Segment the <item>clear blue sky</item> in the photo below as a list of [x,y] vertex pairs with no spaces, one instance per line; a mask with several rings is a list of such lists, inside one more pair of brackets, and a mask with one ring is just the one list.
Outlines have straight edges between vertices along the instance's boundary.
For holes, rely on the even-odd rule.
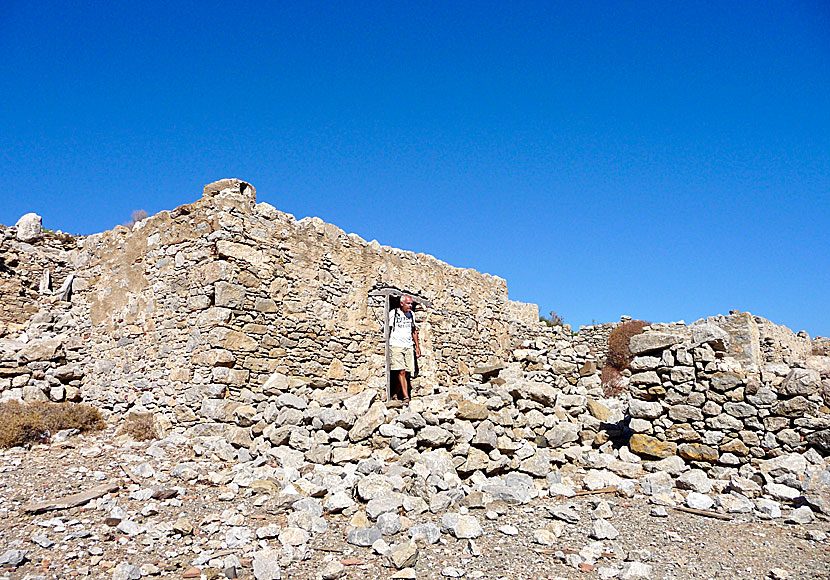
[[0,9],[0,223],[11,225],[26,211],[41,213],[45,227],[84,235],[112,228],[138,209],[153,213],[197,200],[205,182],[236,176],[256,185],[258,198],[298,217],[318,216],[368,240],[430,254],[459,267],[470,267],[506,278],[512,299],[538,303],[543,314],[553,309],[574,326],[617,320],[623,314],[655,321],[687,320],[741,309],[817,336],[830,334],[830,5],[825,0],[765,2],[262,2],[11,2]]

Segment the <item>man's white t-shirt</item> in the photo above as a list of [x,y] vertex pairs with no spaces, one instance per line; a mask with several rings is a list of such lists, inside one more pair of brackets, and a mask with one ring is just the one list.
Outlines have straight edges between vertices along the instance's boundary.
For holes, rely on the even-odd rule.
[[406,313],[399,309],[394,309],[389,312],[389,324],[390,328],[389,345],[402,348],[414,348],[414,341],[412,335],[412,331],[414,319],[411,311]]

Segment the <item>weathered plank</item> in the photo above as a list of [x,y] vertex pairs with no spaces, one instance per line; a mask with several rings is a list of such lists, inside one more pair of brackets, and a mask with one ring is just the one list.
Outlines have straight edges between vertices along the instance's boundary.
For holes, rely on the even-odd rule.
[[67,509],[83,505],[94,499],[99,498],[107,494],[118,490],[119,486],[114,483],[106,483],[82,492],[61,498],[26,504],[22,508],[24,511],[35,514],[49,511]]
[[678,506],[676,507],[670,508],[681,512],[689,513],[706,517],[724,520],[730,520],[733,518],[727,514],[723,514],[706,510],[702,510]]

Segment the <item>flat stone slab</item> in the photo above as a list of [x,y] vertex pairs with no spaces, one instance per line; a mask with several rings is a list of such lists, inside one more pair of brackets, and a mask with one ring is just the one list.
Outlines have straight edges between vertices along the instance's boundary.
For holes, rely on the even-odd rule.
[[503,370],[506,366],[503,364],[498,364],[494,365],[475,367],[470,373],[475,374],[483,375],[484,377],[493,376],[497,375],[499,371]]

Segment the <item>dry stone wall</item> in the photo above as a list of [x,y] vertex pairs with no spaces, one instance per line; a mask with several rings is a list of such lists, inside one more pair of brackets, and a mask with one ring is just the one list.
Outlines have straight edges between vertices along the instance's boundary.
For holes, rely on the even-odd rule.
[[[508,300],[504,279],[448,265],[432,257],[366,242],[316,218],[297,220],[265,203],[257,204],[254,187],[238,180],[223,180],[207,186],[200,201],[147,218],[130,229],[123,227],[76,240],[77,247],[60,259],[76,272],[73,298],[66,315],[71,318],[72,339],[81,341],[84,364],[83,397],[120,413],[138,401],[149,410],[164,410],[172,422],[196,422],[204,399],[228,397],[243,401],[263,396],[260,388],[274,372],[354,392],[367,388],[383,389],[385,357],[382,336],[383,303],[368,296],[373,289],[389,285],[413,291],[434,301],[437,307],[416,312],[422,338],[421,392],[464,379],[477,364],[505,359],[510,348],[509,323],[518,319],[538,319],[538,308]],[[29,317],[36,306],[50,312],[51,304],[30,300],[26,310],[11,307],[20,321]],[[45,268],[34,261],[24,268],[31,279]],[[60,335],[65,325],[50,330]],[[30,289],[31,280],[21,278]]]
[[[632,340],[633,368],[623,374],[628,393],[621,398],[605,398],[600,378],[612,324],[592,326],[573,334],[567,326],[548,327],[538,322],[538,307],[509,301],[504,279],[452,267],[429,256],[383,247],[313,218],[298,220],[256,200],[254,187],[235,179],[207,185],[201,200],[111,231],[78,239],[19,241],[13,227],[3,230],[4,298],[6,322],[0,344],[0,389],[3,399],[88,401],[114,414],[154,412],[161,427],[196,437],[216,437],[224,455],[304,454],[305,459],[336,464],[367,456],[367,449],[446,449],[459,472],[495,474],[516,469],[539,476],[568,457],[568,448],[624,446],[649,459],[678,455],[694,465],[713,471],[735,469],[757,459],[810,449],[826,455],[830,449],[830,358],[813,355],[809,338],[743,312],[691,323],[654,324]],[[408,289],[433,301],[434,307],[417,312],[423,348],[417,419],[385,407],[378,396],[384,387],[383,306],[370,292],[387,285]],[[71,284],[72,296],[33,290],[47,268]]]
[[0,295],[3,299],[0,303],[0,339],[11,336],[22,331],[27,320],[39,310],[39,302],[43,299],[47,300],[59,289],[76,267],[72,261],[73,251],[76,247],[76,240],[71,236],[46,232],[32,239],[27,236],[23,236],[26,241],[18,239],[18,227],[0,227]]
[[[830,371],[826,357],[791,358],[802,340],[790,331],[745,313],[735,313],[729,316],[713,317],[689,325],[679,324],[651,325],[643,334],[632,337],[630,349],[635,356],[629,377],[631,449],[648,457],[665,457],[676,454],[691,462],[707,468],[738,466],[755,459],[772,457],[813,447],[826,455],[830,449]],[[773,327],[779,347],[762,353],[762,344]]]
[[[503,517],[506,504],[523,505],[521,526],[535,509],[550,519],[532,538],[548,552],[570,538],[567,528],[594,539],[581,551],[558,552],[561,561],[584,575],[604,554],[622,553],[609,501],[597,500],[588,511],[558,500],[530,505],[536,499],[615,490],[627,502],[648,496],[652,517],[665,517],[672,506],[724,518],[769,519],[809,527],[818,514],[830,515],[830,358],[816,354],[805,337],[748,314],[650,326],[632,340],[633,368],[624,372],[625,395],[606,399],[600,377],[612,324],[584,328],[574,335],[567,326],[548,327],[538,322],[538,308],[508,301],[505,280],[449,266],[430,257],[367,243],[317,219],[299,220],[255,200],[254,188],[236,179],[207,185],[202,200],[104,234],[69,240],[62,250],[39,238],[30,220],[25,241],[9,230],[2,231],[3,295],[5,325],[0,336],[0,400],[84,400],[105,409],[114,423],[127,413],[153,413],[160,438],[144,450],[127,440],[123,458],[98,458],[102,471],[119,464],[135,484],[128,495],[100,497],[95,506],[119,522],[120,541],[134,535],[185,548],[187,577],[222,567],[234,578],[244,549],[257,577],[276,578],[326,545],[379,554],[395,569],[411,566],[426,541],[463,540],[470,554],[483,554],[474,540],[485,534],[475,510],[487,509],[486,520]],[[430,298],[435,307],[417,312],[424,349],[422,382],[409,406],[383,400],[382,306],[369,292],[388,283]],[[196,538],[178,497],[149,504],[155,481],[170,491],[200,489],[229,508],[202,521]],[[72,293],[35,290],[41,271],[49,267],[70,284]],[[280,524],[250,528],[249,502],[271,515],[282,514]],[[70,443],[90,459],[116,448],[108,444]],[[628,561],[619,577],[649,577],[650,567]],[[137,578],[142,571],[124,560],[112,574]],[[11,449],[6,457],[25,467],[32,454]],[[497,537],[519,535],[519,527],[499,525]],[[344,566],[325,566],[323,577],[342,576]],[[23,562],[25,550],[8,550],[7,557]],[[465,572],[446,567],[443,576],[461,576]],[[155,518],[160,508],[177,519]],[[423,523],[428,511],[441,524]]]

